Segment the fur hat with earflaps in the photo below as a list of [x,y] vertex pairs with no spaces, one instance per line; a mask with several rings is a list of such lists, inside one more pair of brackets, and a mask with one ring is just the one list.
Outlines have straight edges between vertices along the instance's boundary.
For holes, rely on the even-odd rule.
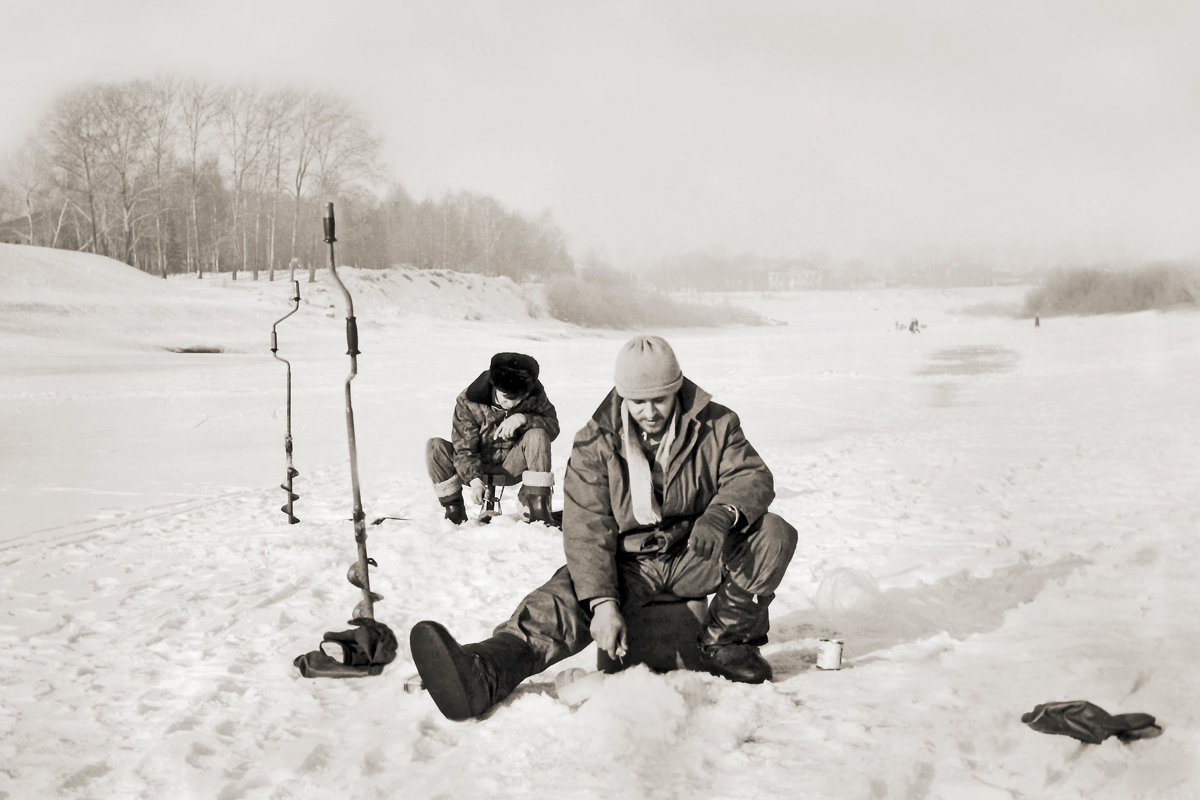
[[539,373],[539,363],[527,354],[505,352],[495,354],[491,360],[489,369],[491,382],[494,387],[508,395],[521,395],[529,393],[536,385]]

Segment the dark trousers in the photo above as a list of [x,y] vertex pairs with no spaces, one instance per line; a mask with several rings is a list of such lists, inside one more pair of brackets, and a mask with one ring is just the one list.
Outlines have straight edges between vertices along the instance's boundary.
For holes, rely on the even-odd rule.
[[[502,477],[499,483],[506,485],[514,485],[530,478],[526,473],[539,473],[533,480],[536,485],[547,485],[551,471],[551,441],[546,431],[540,428],[531,428],[522,433],[502,461],[498,463],[491,460],[488,454],[481,454],[484,473]],[[458,494],[462,487],[454,465],[454,451],[452,443],[442,438],[435,437],[428,440],[426,447],[426,464],[429,475],[439,496],[450,496]]]
[[[720,559],[701,559],[685,548],[655,557],[618,557],[622,614],[627,618],[657,595],[665,592],[681,597],[703,597],[714,593],[726,579],[750,595],[771,597],[782,580],[797,543],[797,531],[778,515],[768,513],[745,533],[731,533]],[[494,634],[515,636],[527,643],[534,654],[533,668],[526,677],[540,672],[555,663],[580,652],[592,642],[590,631],[591,613],[580,604],[568,571],[564,565],[543,585],[526,596],[509,619],[494,630]]]

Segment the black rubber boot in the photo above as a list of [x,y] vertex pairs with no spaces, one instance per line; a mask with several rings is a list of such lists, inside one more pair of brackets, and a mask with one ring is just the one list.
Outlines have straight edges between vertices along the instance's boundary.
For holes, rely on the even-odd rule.
[[512,635],[495,636],[483,642],[460,646],[445,628],[437,622],[423,621],[415,625],[410,634],[410,650],[424,685],[440,711],[449,719],[459,721],[478,716],[509,695],[518,684],[533,672],[533,653],[524,641]]
[[699,639],[701,664],[707,671],[730,680],[746,683],[761,683],[772,678],[771,666],[761,655],[758,648],[767,641],[766,634],[769,628],[768,607],[775,595],[753,596],[727,579],[718,590],[710,604]]
[[439,498],[439,502],[445,507],[445,518],[455,525],[459,525],[466,521],[467,515],[464,503],[461,496],[452,496],[445,498]]
[[766,682],[772,678],[772,671],[769,663],[762,656],[757,646],[736,643],[723,645],[700,646],[700,662],[704,669],[712,674],[737,682],[755,684]]
[[542,522],[551,526],[555,526],[550,506],[551,496],[549,487],[530,487],[525,490],[523,500],[527,509],[525,522]]

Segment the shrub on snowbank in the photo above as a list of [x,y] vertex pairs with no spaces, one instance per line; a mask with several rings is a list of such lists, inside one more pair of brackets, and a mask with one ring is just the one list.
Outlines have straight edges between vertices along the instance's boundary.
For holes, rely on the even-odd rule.
[[605,273],[585,274],[555,279],[546,286],[545,293],[549,314],[556,319],[585,327],[617,329],[630,329],[648,326],[659,327],[692,327],[734,324],[759,325],[766,323],[758,313],[726,303],[715,305],[704,305],[679,302],[653,290],[632,285],[624,279]]
[[1082,268],[1057,271],[1049,275],[1041,286],[1030,291],[1025,297],[1025,313],[1030,316],[1036,314],[1047,315],[1123,313],[1151,310],[1162,310],[1183,305],[1196,306],[1200,297],[1200,276],[1195,270],[1189,271],[1179,267],[1155,266],[1133,271],[1108,271],[1092,268]]

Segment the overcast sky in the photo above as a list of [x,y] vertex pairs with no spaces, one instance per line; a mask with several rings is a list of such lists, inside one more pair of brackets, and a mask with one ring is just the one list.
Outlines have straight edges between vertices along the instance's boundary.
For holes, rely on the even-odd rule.
[[1146,258],[1200,255],[1200,3],[1190,0],[1068,0],[865,2],[790,0],[719,2],[370,0],[316,3],[311,0],[0,0],[5,29],[0,54],[5,106],[0,117],[0,153],[15,148],[60,92],[89,80],[113,81],[167,74],[234,82],[334,90],[351,98],[382,139],[389,172],[418,199],[460,189],[485,193],[528,215],[551,211],[577,257],[593,251],[621,265],[681,250],[707,249],[780,255],[825,251],[835,256],[891,256],[923,249],[1027,257]]

